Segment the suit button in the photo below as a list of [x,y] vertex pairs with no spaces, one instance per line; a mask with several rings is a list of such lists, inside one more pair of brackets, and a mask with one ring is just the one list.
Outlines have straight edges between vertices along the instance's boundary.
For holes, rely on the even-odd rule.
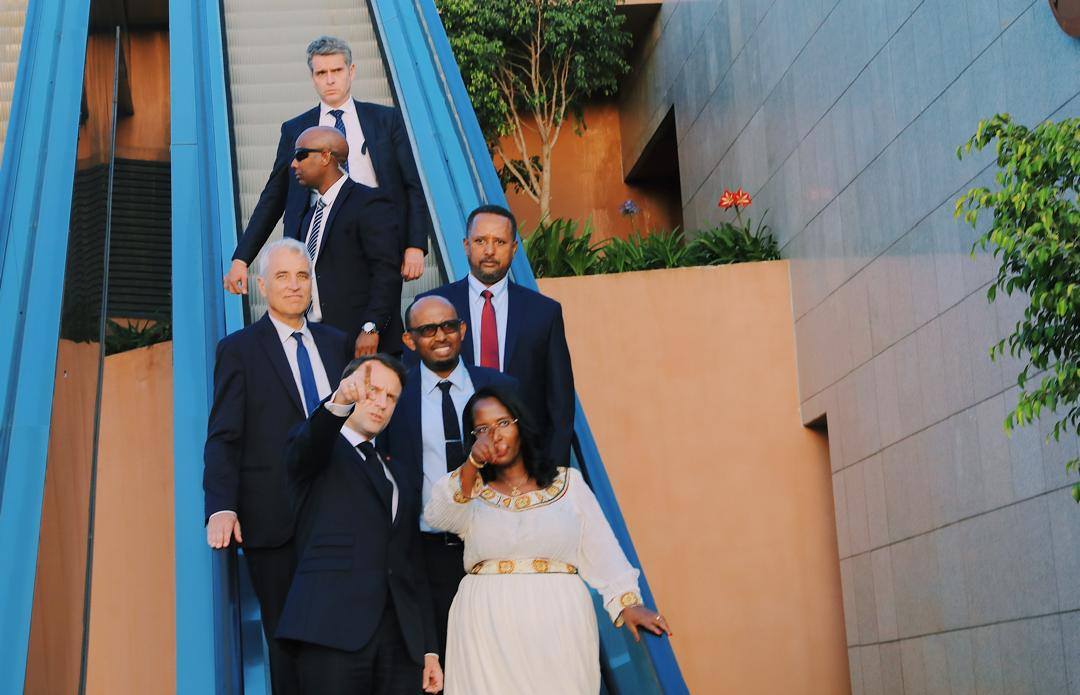
[[391,568],[389,569],[388,570],[388,575],[391,576],[393,575],[393,569]]

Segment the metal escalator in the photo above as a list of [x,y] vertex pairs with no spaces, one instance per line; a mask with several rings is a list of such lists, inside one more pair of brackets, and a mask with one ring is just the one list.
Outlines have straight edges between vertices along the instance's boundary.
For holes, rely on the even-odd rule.
[[[469,270],[460,242],[466,212],[481,202],[506,202],[432,0],[307,0],[299,9],[293,0],[223,0],[220,9],[196,0],[172,0],[171,7],[174,139],[173,210],[185,210],[185,219],[174,220],[175,443],[177,520],[201,515],[201,445],[209,403],[214,342],[244,323],[240,298],[222,294],[220,281],[236,242],[236,232],[250,215],[273,161],[281,122],[317,103],[304,62],[306,43],[319,34],[337,35],[351,43],[358,70],[352,93],[359,99],[397,105],[402,109],[436,229],[424,279],[406,285],[403,301],[447,278],[463,277]],[[176,524],[178,692],[266,693],[256,608],[242,580],[243,569],[207,551],[203,537]],[[627,630],[614,630],[598,603],[604,686],[611,693],[686,693],[668,641],[651,639],[635,645]],[[632,563],[640,566],[579,403],[575,460],[589,481]],[[523,252],[516,257],[510,273],[516,282],[535,289],[535,280]],[[252,295],[247,313],[252,320],[262,313],[260,297]],[[207,230],[197,246],[190,244],[190,228]],[[654,602],[644,577],[641,585],[649,603]]]
[[[291,0],[223,0],[231,122],[240,228],[244,228],[258,200],[275,157],[282,122],[306,111],[318,103],[305,62],[307,44],[321,34],[331,34],[346,41],[353,50],[353,60],[357,69],[352,91],[354,99],[392,106],[395,101],[368,6],[356,0],[325,0],[299,5]],[[440,284],[434,254],[429,253],[424,278],[406,285],[403,292],[403,306],[417,294]],[[249,316],[254,321],[266,310],[256,282],[249,283]],[[272,234],[275,239],[283,233],[280,221]]]

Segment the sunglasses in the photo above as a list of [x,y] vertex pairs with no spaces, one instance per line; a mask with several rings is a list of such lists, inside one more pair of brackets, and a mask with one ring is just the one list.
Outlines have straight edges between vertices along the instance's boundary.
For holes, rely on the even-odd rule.
[[297,161],[302,161],[307,158],[309,154],[327,151],[323,149],[305,148],[296,148],[293,154],[293,158]]
[[456,333],[459,332],[463,321],[459,319],[452,319],[437,323],[425,324],[407,329],[411,333],[426,338],[434,337],[440,328],[446,334]]

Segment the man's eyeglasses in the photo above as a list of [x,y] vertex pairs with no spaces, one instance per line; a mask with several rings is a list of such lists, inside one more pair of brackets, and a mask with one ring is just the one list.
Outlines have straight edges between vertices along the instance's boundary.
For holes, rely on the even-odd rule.
[[456,333],[460,331],[463,321],[460,319],[452,319],[437,323],[425,324],[407,329],[411,333],[426,338],[434,337],[440,328],[444,334]]
[[307,158],[309,154],[316,153],[320,153],[327,150],[314,148],[303,148],[301,147],[294,150],[293,157],[296,161],[302,161]]
[[505,430],[512,425],[518,422],[517,418],[504,418],[497,421],[492,425],[481,425],[470,431],[474,437],[476,437],[491,433],[496,429],[501,430]]

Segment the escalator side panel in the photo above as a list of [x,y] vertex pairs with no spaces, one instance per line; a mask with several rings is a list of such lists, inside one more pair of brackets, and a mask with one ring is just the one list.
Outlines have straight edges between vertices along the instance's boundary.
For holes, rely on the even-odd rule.
[[0,540],[5,568],[0,577],[0,693],[23,692],[37,558],[57,351],[68,232],[76,153],[82,76],[86,52],[89,0],[55,0],[29,3],[11,107],[11,117],[0,172],[0,316],[6,329],[0,337],[0,480]]

